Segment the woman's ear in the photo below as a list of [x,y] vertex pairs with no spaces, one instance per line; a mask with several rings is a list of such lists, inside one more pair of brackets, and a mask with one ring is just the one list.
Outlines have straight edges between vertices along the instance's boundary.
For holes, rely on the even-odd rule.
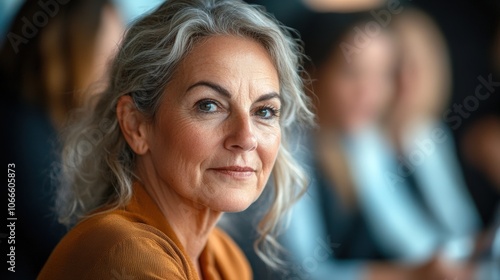
[[129,95],[125,95],[120,97],[117,103],[116,111],[118,122],[125,139],[130,147],[136,154],[141,155],[145,154],[149,150],[147,139],[147,120],[143,115],[136,107],[132,99]]

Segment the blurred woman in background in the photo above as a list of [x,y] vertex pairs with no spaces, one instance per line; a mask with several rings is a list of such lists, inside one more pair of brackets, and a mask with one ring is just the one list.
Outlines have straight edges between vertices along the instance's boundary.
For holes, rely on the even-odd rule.
[[[426,48],[408,49],[404,38],[400,42],[391,30],[383,30],[379,25],[379,32],[373,32],[373,21],[357,21],[357,25],[351,25],[335,40],[326,45],[331,47],[323,57],[317,54],[318,46],[325,49],[325,42],[305,35],[306,53],[310,53],[316,65],[313,75],[319,128],[306,142],[310,150],[299,156],[309,168],[313,182],[306,195],[294,208],[290,228],[284,236],[296,269],[289,272],[300,278],[317,279],[408,279],[452,278],[471,279],[472,269],[469,265],[456,264],[448,261],[468,257],[473,246],[471,238],[478,226],[478,219],[469,197],[464,192],[460,174],[447,172],[450,167],[440,170],[439,183],[451,184],[443,187],[424,180],[414,182],[412,171],[420,166],[411,166],[400,157],[387,136],[386,123],[393,125],[392,118],[403,121],[414,118],[395,117],[397,111],[422,116],[421,108],[427,109],[427,97],[435,99],[444,89],[420,77],[430,74],[435,79],[449,78],[449,74],[439,60],[433,62],[440,65],[435,69],[441,76],[433,72],[420,73],[406,64],[408,58],[418,54],[417,62],[433,68],[425,59],[427,50],[440,51],[431,45]],[[426,95],[416,95],[404,109],[398,86],[398,76],[421,85]],[[425,163],[434,168],[442,168],[441,147],[436,146]],[[317,16],[311,27],[332,26],[331,21]],[[428,38],[418,37],[419,44],[431,43]],[[415,136],[403,131],[405,137],[416,140]],[[410,122],[404,122],[412,128],[421,128]],[[397,131],[395,126],[389,126],[389,132]],[[436,196],[440,191],[448,196]],[[412,36],[421,35],[410,30]],[[440,205],[432,204],[438,200],[442,201]],[[422,172],[428,180],[429,173]],[[400,145],[406,142],[394,141]]]
[[481,227],[481,221],[474,204],[468,192],[456,154],[455,143],[452,133],[441,117],[451,92],[451,71],[448,51],[442,35],[437,26],[429,16],[416,9],[409,9],[394,20],[394,28],[397,32],[402,52],[398,82],[399,88],[388,113],[387,130],[399,160],[398,177],[392,178],[396,180],[404,179],[408,184],[415,197],[420,199],[425,208],[428,219],[438,226],[446,237],[441,240],[457,238],[456,243],[449,243],[449,248],[444,249],[453,258],[464,258],[470,255],[472,246],[470,239]]
[[[4,146],[5,164],[14,163],[18,173],[16,177],[16,214],[19,220],[16,227],[17,277],[29,279],[36,276],[53,248],[65,232],[65,228],[57,224],[52,209],[53,192],[51,176],[58,150],[57,136],[72,111],[84,103],[88,96],[88,87],[98,88],[106,82],[106,74],[107,62],[113,55],[125,28],[117,11],[109,0],[80,1],[74,0],[61,4],[52,0],[52,6],[43,6],[43,1],[29,1],[23,5],[12,24],[6,40],[0,51],[0,91],[2,95],[2,111],[5,115],[2,119],[5,136]],[[47,17],[43,23],[43,15]]]

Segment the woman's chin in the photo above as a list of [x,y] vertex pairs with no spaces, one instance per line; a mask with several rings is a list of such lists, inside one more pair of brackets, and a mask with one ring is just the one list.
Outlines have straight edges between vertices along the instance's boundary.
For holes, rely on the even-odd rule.
[[197,195],[199,200],[204,202],[202,204],[215,211],[226,212],[241,212],[248,208],[261,194],[264,188],[259,181],[254,178],[243,180],[237,182],[228,179],[222,180],[218,177],[214,178],[213,177],[208,180],[205,180],[206,183],[202,186]]
[[255,191],[251,193],[247,191],[239,190],[230,190],[222,195],[209,199],[206,204],[209,208],[215,211],[224,212],[240,212],[245,210],[258,198],[258,194],[255,193]]

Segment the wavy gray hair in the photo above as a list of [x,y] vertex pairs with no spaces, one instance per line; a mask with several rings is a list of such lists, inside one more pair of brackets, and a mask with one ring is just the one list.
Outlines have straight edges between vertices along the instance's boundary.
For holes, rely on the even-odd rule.
[[258,229],[260,236],[255,246],[258,255],[273,268],[278,266],[277,256],[280,247],[275,238],[279,230],[279,221],[307,184],[305,174],[292,157],[287,140],[291,135],[292,126],[298,123],[311,124],[313,119],[308,100],[303,91],[301,46],[292,37],[287,29],[281,25],[261,8],[249,5],[241,1],[191,0],[171,0],[163,4],[155,11],[134,23],[128,31],[111,66],[109,83],[93,105],[68,128],[63,138],[62,165],[56,206],[61,223],[71,226],[98,208],[115,209],[127,204],[132,195],[133,172],[135,157],[125,140],[118,125],[115,108],[120,97],[127,94],[131,96],[138,110],[153,120],[162,95],[180,62],[200,39],[216,35],[226,35],[252,38],[264,46],[271,56],[278,71],[283,102],[280,120],[283,138],[273,170],[273,196],[271,206],[259,224]]

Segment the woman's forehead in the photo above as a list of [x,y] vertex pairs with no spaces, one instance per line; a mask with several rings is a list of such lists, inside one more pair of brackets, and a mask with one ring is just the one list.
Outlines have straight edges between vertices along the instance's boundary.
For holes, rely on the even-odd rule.
[[239,85],[250,84],[254,86],[266,87],[273,91],[279,92],[279,81],[278,72],[273,62],[273,59],[262,45],[254,40],[248,38],[232,36],[214,36],[204,40],[195,46],[180,64],[177,73],[184,82],[189,83],[205,80],[224,83],[228,87],[234,87]]

